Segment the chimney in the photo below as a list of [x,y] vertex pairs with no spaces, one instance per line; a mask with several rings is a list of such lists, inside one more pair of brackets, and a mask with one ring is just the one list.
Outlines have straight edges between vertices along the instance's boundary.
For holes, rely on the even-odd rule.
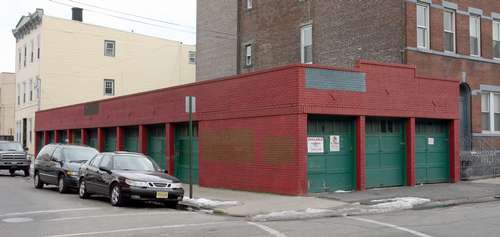
[[83,10],[82,8],[74,7],[72,9],[72,20],[77,21],[78,21],[82,22],[83,20]]

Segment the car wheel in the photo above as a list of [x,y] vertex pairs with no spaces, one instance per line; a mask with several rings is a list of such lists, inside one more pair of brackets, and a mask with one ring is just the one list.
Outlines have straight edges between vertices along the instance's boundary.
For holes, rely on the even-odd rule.
[[115,184],[114,184],[111,189],[110,198],[110,202],[112,206],[122,206],[124,202],[121,191],[119,185]]
[[178,201],[168,201],[164,202],[164,205],[169,208],[173,208],[176,209],[178,204]]
[[14,177],[12,176],[15,176],[15,171],[17,170],[11,169],[9,170],[10,176]]
[[86,189],[86,184],[85,180],[82,179],[79,184],[79,196],[81,199],[85,199],[89,197],[89,195]]
[[26,177],[30,176],[30,171],[31,170],[27,169],[22,170],[24,171],[24,176]]
[[60,175],[58,181],[58,191],[61,193],[66,193],[68,190],[67,186],[64,183],[64,176],[62,175]]
[[38,172],[35,172],[34,179],[34,187],[38,189],[39,189],[43,188],[44,184],[43,183],[40,179],[39,174]]

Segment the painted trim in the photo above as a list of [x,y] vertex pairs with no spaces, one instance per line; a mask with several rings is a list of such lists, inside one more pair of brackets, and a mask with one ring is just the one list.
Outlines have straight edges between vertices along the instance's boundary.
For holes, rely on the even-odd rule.
[[468,7],[468,10],[469,14],[473,14],[483,16],[483,10],[481,9],[470,7]]
[[480,87],[480,91],[496,92],[500,92],[500,85],[487,85],[481,84]]
[[500,64],[499,60],[488,59],[476,56],[464,55],[459,54],[455,53],[438,51],[413,47],[406,47],[406,50],[424,53],[432,54],[442,56],[450,57],[460,59],[472,60],[473,61],[486,62],[496,64]]
[[458,10],[458,5],[455,3],[444,1],[443,0],[442,5],[445,8],[456,10]]
[[500,137],[500,132],[484,132],[482,133],[472,133],[473,137]]
[[500,20],[500,13],[492,12],[491,14],[492,20]]
[[[450,9],[450,8],[456,10],[457,13],[463,15],[469,16],[471,13],[471,12],[458,9],[458,5],[456,9],[455,9],[453,3],[449,4],[451,5],[445,4],[441,5],[433,3],[429,3],[432,8],[444,10],[445,9]],[[476,14],[479,15],[480,15],[482,19],[492,20],[493,18],[490,16],[488,16],[484,15],[482,10],[481,9],[473,8],[475,12],[481,12],[481,14]],[[406,2],[411,3],[418,4],[419,2],[422,3],[426,3],[425,1],[415,0],[405,0]],[[472,13],[475,14],[477,13]]]

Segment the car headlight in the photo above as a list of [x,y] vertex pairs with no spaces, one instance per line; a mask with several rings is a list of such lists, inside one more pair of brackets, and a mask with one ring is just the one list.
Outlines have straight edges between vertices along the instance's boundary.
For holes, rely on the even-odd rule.
[[170,187],[171,188],[183,188],[181,183],[172,183]]
[[78,171],[67,171],[67,175],[70,176],[78,176],[79,175]]
[[142,187],[147,187],[149,183],[141,181],[136,181],[128,179],[125,179],[125,183],[131,186]]

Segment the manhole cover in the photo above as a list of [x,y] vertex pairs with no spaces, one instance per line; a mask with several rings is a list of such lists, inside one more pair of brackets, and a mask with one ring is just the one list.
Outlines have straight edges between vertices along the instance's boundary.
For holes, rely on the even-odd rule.
[[7,219],[2,219],[3,222],[10,223],[16,223],[29,222],[34,220],[30,218],[5,218]]

